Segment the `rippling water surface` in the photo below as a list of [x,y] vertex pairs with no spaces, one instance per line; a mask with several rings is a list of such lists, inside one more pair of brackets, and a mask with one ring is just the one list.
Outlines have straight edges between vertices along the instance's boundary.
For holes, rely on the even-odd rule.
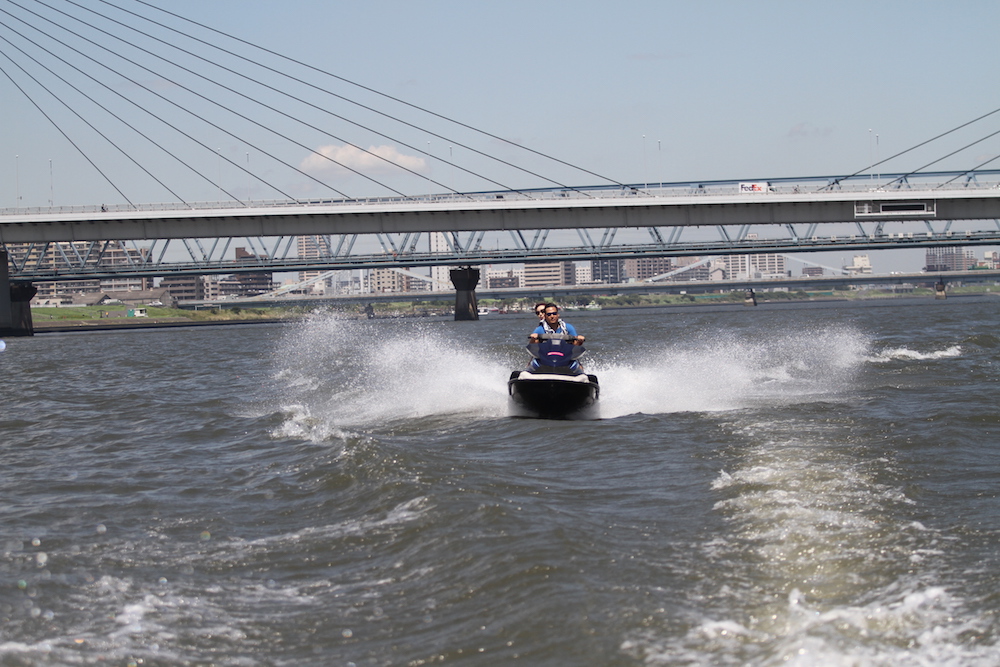
[[588,340],[587,370],[602,380],[601,420],[551,421],[509,418],[504,380],[527,360],[522,347],[532,316],[490,316],[477,323],[421,320],[350,321],[322,314],[303,323],[40,336],[10,340],[0,356],[0,664],[241,665],[498,665],[995,665],[1000,663],[1000,510],[999,299],[985,297],[856,305],[807,304],[709,310],[657,309],[567,314]]

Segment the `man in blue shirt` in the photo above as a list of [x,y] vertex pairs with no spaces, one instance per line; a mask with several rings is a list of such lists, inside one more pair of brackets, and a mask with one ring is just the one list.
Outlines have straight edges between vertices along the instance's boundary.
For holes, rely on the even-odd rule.
[[574,327],[570,324],[563,321],[559,315],[559,309],[557,305],[553,303],[547,303],[545,306],[543,320],[539,325],[529,336],[530,343],[538,343],[542,334],[564,334],[575,338],[571,341],[576,345],[582,345],[585,339],[583,335],[578,335]]

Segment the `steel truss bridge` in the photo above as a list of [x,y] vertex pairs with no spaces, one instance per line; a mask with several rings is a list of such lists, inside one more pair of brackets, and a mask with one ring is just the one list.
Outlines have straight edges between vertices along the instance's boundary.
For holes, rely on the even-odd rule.
[[[1000,244],[1000,170],[989,171],[767,179],[522,190],[388,198],[253,202],[237,207],[225,204],[0,209],[0,249],[7,252],[11,280],[38,282],[124,277],[498,264],[544,261],[739,254],[869,250]],[[300,236],[316,236],[318,257],[298,257],[295,240]],[[430,232],[442,232],[448,250],[431,252],[427,239]],[[235,246],[246,247],[254,256],[237,262],[226,257]]]

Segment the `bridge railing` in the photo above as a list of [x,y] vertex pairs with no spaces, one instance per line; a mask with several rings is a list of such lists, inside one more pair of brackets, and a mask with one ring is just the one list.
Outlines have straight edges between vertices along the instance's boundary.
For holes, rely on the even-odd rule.
[[785,178],[765,179],[750,182],[737,180],[595,186],[522,189],[514,191],[486,191],[482,192],[429,194],[410,196],[347,198],[316,198],[297,200],[274,200],[222,201],[50,206],[28,206],[0,208],[0,216],[30,215],[77,214],[220,210],[379,205],[481,201],[519,201],[581,199],[611,199],[649,197],[687,197],[701,195],[740,195],[740,185],[749,183],[761,187],[750,196],[757,197],[772,194],[803,194],[826,190],[845,192],[988,190],[1000,188],[1000,169],[970,173],[962,172],[936,172],[924,174],[885,174],[877,176]]

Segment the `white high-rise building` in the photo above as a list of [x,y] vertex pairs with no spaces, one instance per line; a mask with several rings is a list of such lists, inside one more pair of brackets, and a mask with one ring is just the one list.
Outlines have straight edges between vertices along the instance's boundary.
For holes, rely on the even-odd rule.
[[[452,284],[450,278],[450,270],[454,267],[446,266],[432,266],[430,272],[430,276],[432,279],[431,287],[432,291],[444,291],[452,288]],[[452,250],[443,232],[431,232],[429,235],[429,251],[432,253],[446,253],[450,254]]]
[[762,253],[763,254],[739,255],[728,255],[723,258],[725,263],[727,276],[731,279],[762,279],[786,277],[785,258],[782,254]]
[[[297,254],[300,259],[317,259],[324,255],[329,253],[330,236],[307,235],[297,237]],[[306,288],[309,292],[324,294],[333,283],[329,277],[324,280],[318,281]],[[298,276],[299,282],[305,282],[318,277],[325,272],[319,271],[299,271]]]
[[852,275],[871,275],[873,272],[873,268],[869,257],[866,253],[865,255],[854,255],[852,264],[843,266],[843,270]]

